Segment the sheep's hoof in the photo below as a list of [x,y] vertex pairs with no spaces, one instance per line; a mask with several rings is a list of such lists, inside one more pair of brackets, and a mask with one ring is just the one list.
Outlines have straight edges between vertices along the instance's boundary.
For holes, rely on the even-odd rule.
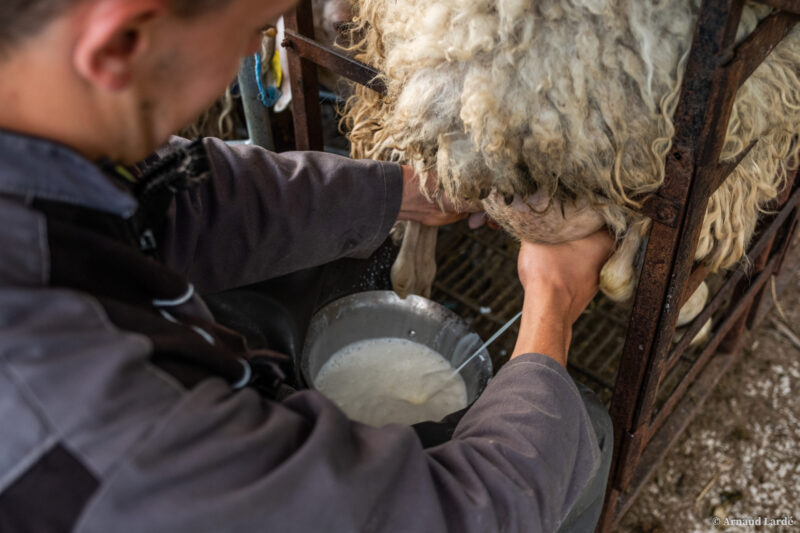
[[406,230],[406,226],[405,222],[397,222],[392,228],[390,232],[390,236],[393,243],[397,246],[401,245],[405,235]]
[[412,283],[414,281],[404,274],[408,274],[407,272],[403,272],[393,267],[392,269],[391,276],[392,288],[400,298],[405,299],[411,291]]
[[396,286],[394,287],[393,288],[394,292],[402,299],[406,299],[409,293],[407,289],[405,288],[401,288]]
[[[710,337],[713,323],[711,318],[709,318],[698,333],[695,336],[689,344],[690,347],[695,347],[706,343]],[[677,344],[682,338],[685,333],[685,329],[678,329],[673,336],[673,343]]]
[[679,314],[677,323],[678,327],[686,325],[702,312],[708,299],[709,291],[708,285],[704,282],[702,282],[681,308]]
[[391,270],[391,280],[393,290],[397,293],[400,298],[404,299],[412,292],[411,288],[413,287],[415,280],[415,272],[410,268],[412,265],[405,261],[396,261]]
[[623,302],[629,300],[633,295],[636,281],[632,269],[626,266],[622,266],[618,263],[609,261],[601,270],[599,284],[600,289],[607,297],[616,302]]

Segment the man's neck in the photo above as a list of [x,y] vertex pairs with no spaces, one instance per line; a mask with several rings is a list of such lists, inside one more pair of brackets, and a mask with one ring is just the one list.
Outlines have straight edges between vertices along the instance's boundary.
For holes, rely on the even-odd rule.
[[[96,139],[99,132],[91,114],[85,112],[85,104],[75,97],[77,93],[73,87],[62,84],[55,86],[48,82],[47,65],[41,58],[29,57],[34,54],[18,54],[0,63],[0,128],[33,136],[55,141],[68,146],[89,159],[95,159],[102,154]],[[64,79],[53,72],[53,79]]]
[[135,99],[123,94],[100,94],[71,68],[69,52],[60,51],[53,53],[53,47],[45,44],[13,52],[12,56],[0,61],[0,128],[54,141],[67,146],[90,160],[96,160],[102,157],[128,162],[144,158],[154,148],[149,145],[148,124],[141,123],[145,114],[134,108],[137,104]]

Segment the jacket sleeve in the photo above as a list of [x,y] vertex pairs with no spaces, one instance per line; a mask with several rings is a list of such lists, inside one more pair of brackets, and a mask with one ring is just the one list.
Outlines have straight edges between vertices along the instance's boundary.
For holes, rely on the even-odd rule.
[[[170,208],[166,225],[160,237],[163,259],[171,267],[186,276],[202,292],[213,292],[249,284],[346,257],[368,257],[386,238],[398,215],[402,196],[402,173],[398,164],[372,161],[358,161],[335,155],[317,152],[299,152],[276,154],[255,146],[229,146],[217,139],[204,140],[212,167],[212,178],[197,188],[179,193]],[[169,146],[174,147],[188,141],[175,138]]]
[[542,355],[530,354],[517,358],[502,369],[461,422],[452,441],[425,451],[410,428],[396,425],[376,429],[350,421],[318,392],[298,392],[282,403],[263,402],[252,390],[234,393],[220,380],[209,380],[198,386],[163,417],[115,470],[83,512],[77,531],[85,532],[129,531],[166,532],[200,531],[363,532],[481,532],[502,531],[553,532],[599,465],[599,450],[590,421],[574,383],[557,363]]

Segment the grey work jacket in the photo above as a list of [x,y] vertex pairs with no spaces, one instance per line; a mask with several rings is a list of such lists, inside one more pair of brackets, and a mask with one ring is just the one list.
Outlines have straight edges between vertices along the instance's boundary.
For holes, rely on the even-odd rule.
[[[50,223],[36,203],[48,200],[85,207],[116,217],[129,217],[137,208],[136,200],[92,163],[62,146],[0,131],[0,473],[0,531],[159,532],[427,532],[554,531],[596,469],[600,457],[595,435],[576,387],[563,368],[542,354],[525,354],[503,367],[459,424],[451,441],[425,451],[411,428],[395,425],[375,429],[350,421],[336,406],[315,391],[299,391],[281,402],[268,401],[250,387],[238,388],[222,377],[207,377],[188,384],[173,377],[153,356],[160,339],[118,326],[114,318],[127,297],[94,296],[93,291],[62,285],[60,273],[84,260],[86,268],[125,269],[135,278],[135,264],[98,266],[104,257],[83,257],[65,244],[72,234]],[[210,138],[204,141],[214,176],[206,184],[176,196],[158,236],[163,254],[163,275],[198,290],[160,303],[177,309],[152,315],[152,328],[169,327],[176,316],[185,317],[186,342],[205,343],[195,322],[212,320],[197,293],[240,286],[348,256],[368,256],[385,238],[398,213],[402,189],[401,171],[397,165],[312,153],[273,154],[255,147],[230,147]]]

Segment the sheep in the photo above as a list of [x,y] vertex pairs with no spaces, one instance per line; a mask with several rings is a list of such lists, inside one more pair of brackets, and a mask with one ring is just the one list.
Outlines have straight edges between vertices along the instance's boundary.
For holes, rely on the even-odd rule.
[[[700,0],[663,0],[659,2],[616,0],[360,0],[355,8],[350,50],[360,60],[379,68],[388,91],[384,97],[360,86],[348,101],[342,121],[352,143],[352,156],[391,160],[411,164],[422,178],[421,186],[458,203],[480,200],[487,213],[515,238],[544,242],[560,242],[580,238],[606,225],[621,243],[601,274],[601,290],[616,302],[631,299],[636,279],[634,263],[652,223],[633,209],[642,196],[657,190],[664,182],[665,160],[675,131],[673,119]],[[733,160],[754,141],[758,141],[738,167],[710,198],[695,256],[713,271],[729,268],[741,261],[761,210],[786,183],[788,159],[796,159],[800,129],[800,30],[795,28],[738,90],[720,160]],[[736,38],[741,42],[770,11],[769,7],[747,3]]]

